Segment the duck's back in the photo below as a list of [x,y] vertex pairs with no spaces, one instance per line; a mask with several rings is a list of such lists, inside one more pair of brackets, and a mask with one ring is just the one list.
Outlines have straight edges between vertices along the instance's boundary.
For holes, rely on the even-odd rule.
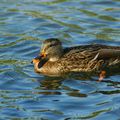
[[116,64],[120,63],[120,47],[118,46],[109,46],[97,44],[93,44],[95,45],[87,45],[81,46],[69,47],[64,49],[64,54],[62,58],[60,59],[60,63],[63,68],[61,68],[65,71],[92,71],[96,69],[100,69],[101,67],[105,65],[108,66],[115,64]]
[[93,44],[89,45],[86,45],[76,46],[64,48],[64,53],[67,53],[71,51],[72,50],[81,50],[79,51],[86,50],[91,50],[89,49],[96,50],[103,49],[107,49],[120,50],[120,46],[110,46],[99,44]]

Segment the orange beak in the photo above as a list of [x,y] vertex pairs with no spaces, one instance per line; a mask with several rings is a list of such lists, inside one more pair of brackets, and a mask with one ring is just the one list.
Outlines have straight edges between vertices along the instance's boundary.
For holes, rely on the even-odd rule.
[[41,59],[46,57],[46,54],[45,53],[41,53],[40,56],[35,57],[31,62],[32,63],[40,62]]
[[34,63],[39,63],[40,61],[41,60],[37,59],[34,58],[31,63],[36,64]]

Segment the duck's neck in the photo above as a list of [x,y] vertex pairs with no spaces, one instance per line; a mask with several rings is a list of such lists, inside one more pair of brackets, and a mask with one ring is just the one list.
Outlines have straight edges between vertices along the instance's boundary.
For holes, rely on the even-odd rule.
[[49,61],[54,62],[58,61],[63,55],[63,51],[62,48],[59,52],[58,50],[57,53],[53,55],[49,58]]
[[49,58],[50,63],[51,62],[55,62],[59,60],[62,56],[64,54],[58,54],[60,55],[53,56]]

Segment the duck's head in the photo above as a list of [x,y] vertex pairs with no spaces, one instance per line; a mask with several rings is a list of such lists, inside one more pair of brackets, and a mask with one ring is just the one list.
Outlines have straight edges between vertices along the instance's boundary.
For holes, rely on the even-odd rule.
[[63,49],[62,46],[61,41],[55,38],[49,38],[51,39],[46,39],[43,43],[41,49],[40,56],[43,58],[45,58],[49,60],[50,61],[56,61],[61,57],[63,53]]
[[49,38],[51,39],[46,39],[43,43],[41,47],[41,50],[39,56],[33,59],[33,62],[36,62],[37,60],[37,62],[41,60],[42,59],[46,59],[50,61],[57,61],[63,54],[63,52],[62,43],[60,42],[61,41],[55,38]]

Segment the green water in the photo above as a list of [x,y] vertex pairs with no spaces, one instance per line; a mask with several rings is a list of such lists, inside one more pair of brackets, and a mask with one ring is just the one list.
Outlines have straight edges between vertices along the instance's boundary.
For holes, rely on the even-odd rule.
[[81,74],[82,77],[78,76],[73,77],[57,78],[52,78],[41,75],[35,73],[33,69],[33,65],[30,63],[32,58],[34,58],[39,52],[41,44],[43,40],[52,37],[59,38],[63,42],[64,46],[69,46],[73,45],[84,44],[99,43],[109,45],[120,45],[120,0],[0,0],[0,120],[120,120],[120,74],[114,73],[107,76],[103,82],[97,82],[98,77],[94,76],[88,77]]

